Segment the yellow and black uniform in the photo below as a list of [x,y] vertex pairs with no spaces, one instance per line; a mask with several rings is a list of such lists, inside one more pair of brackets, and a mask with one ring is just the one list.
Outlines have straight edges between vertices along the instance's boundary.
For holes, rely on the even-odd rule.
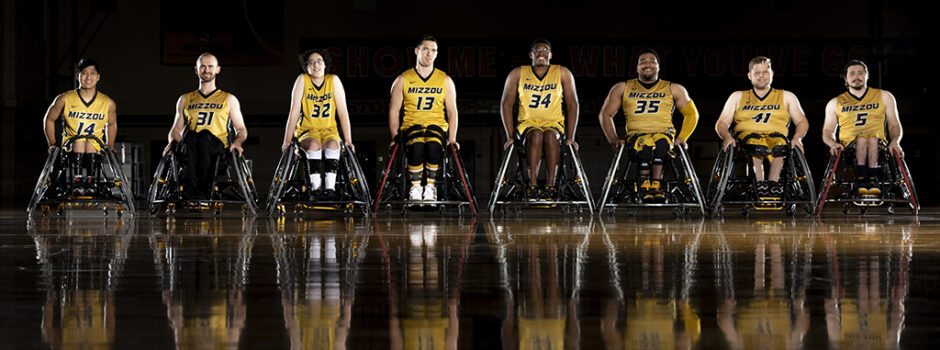
[[539,349],[560,350],[564,349],[565,343],[565,316],[555,318],[537,318],[531,319],[524,317],[520,317],[518,326],[519,336],[519,350],[532,350]]
[[63,138],[63,143],[68,151],[74,140],[85,139],[99,152],[105,143],[105,136],[104,131],[109,119],[108,110],[112,100],[106,95],[97,91],[90,101],[84,101],[81,97],[78,90],[72,90],[64,93],[64,107],[62,113],[64,119]]
[[635,150],[640,151],[646,146],[652,147],[660,140],[665,140],[671,148],[675,132],[675,128],[672,122],[672,115],[675,109],[674,98],[671,92],[671,82],[663,80],[659,80],[651,85],[644,84],[637,79],[633,79],[626,82],[622,98],[622,109],[626,119],[626,134],[628,140],[633,140],[633,146]]
[[197,133],[206,130],[216,137],[226,148],[228,144],[229,109],[228,102],[229,93],[217,89],[205,96],[198,90],[189,93],[184,96],[183,112],[187,128],[191,131]]
[[837,97],[836,113],[839,125],[839,141],[846,146],[853,142],[859,137],[876,137],[883,141],[887,142],[885,131],[885,108],[882,96],[882,90],[869,87],[861,97],[857,97],[846,91]]
[[429,76],[423,77],[413,68],[402,73],[403,83],[403,103],[404,115],[400,130],[404,137],[407,154],[409,177],[412,187],[421,185],[423,170],[427,168],[427,185],[434,188],[448,128],[448,124],[445,117],[445,103],[447,75],[442,71],[435,68]]
[[775,156],[781,156],[785,154],[790,117],[784,103],[784,90],[772,89],[763,97],[758,96],[752,88],[751,90],[741,91],[741,96],[734,114],[734,133],[737,140],[745,145],[759,148],[759,151],[755,151],[755,155],[765,155],[771,158]]
[[517,88],[518,102],[518,131],[522,136],[529,130],[538,130],[542,131],[555,130],[560,134],[564,134],[565,118],[562,107],[564,92],[561,82],[561,66],[551,64],[545,74],[541,77],[536,74],[532,66],[520,66],[520,75]]
[[314,84],[312,78],[309,74],[303,74],[304,80],[304,94],[301,106],[301,117],[298,121],[294,136],[299,142],[311,137],[317,140],[322,144],[332,140],[339,142],[341,140],[339,135],[335,118],[334,85],[334,78],[332,74],[326,74],[320,86]]

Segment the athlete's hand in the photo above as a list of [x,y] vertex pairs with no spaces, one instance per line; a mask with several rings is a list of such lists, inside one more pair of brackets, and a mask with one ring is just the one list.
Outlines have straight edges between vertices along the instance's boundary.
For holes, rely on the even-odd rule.
[[579,146],[577,142],[571,139],[566,139],[566,145],[572,145],[577,152],[579,150]]
[[674,142],[675,147],[676,146],[680,146],[684,149],[688,149],[688,145],[687,145],[686,141],[680,138],[676,138]]
[[397,134],[391,136],[391,142],[389,144],[390,149],[396,145],[396,140]]
[[164,150],[162,154],[165,155],[169,152],[170,152],[174,145],[173,143],[168,143]]
[[243,152],[243,148],[240,145],[232,144],[229,149],[231,152],[235,153],[236,156],[242,156]]
[[625,140],[618,138],[613,141],[608,141],[609,144],[615,152],[622,144],[623,146],[626,142]]
[[504,150],[508,149],[510,146],[514,144],[514,140],[511,138],[509,139],[508,139],[504,145]]
[[344,143],[347,147],[348,149],[354,153],[355,153],[355,147],[351,140],[345,140]]
[[731,147],[735,147],[736,145],[736,143],[733,137],[730,137],[722,141],[722,150],[726,151],[729,149],[729,145]]
[[801,152],[805,152],[801,139],[800,139],[795,138],[791,140],[791,148],[799,148]]
[[282,145],[281,149],[282,151],[282,153],[286,153],[288,149],[289,149],[291,145],[291,141],[290,140],[286,140]]
[[58,146],[54,145],[52,146],[50,146],[47,151],[50,155]]
[[451,146],[451,145],[455,146],[457,150],[460,150],[460,146],[458,142],[454,139],[448,139],[447,144],[447,146]]
[[841,152],[844,148],[842,144],[838,142],[834,142],[829,148],[830,155],[834,156]]
[[888,146],[889,150],[894,154],[895,152],[897,153],[899,157],[903,159],[905,156],[903,149],[902,149],[897,141],[892,141]]

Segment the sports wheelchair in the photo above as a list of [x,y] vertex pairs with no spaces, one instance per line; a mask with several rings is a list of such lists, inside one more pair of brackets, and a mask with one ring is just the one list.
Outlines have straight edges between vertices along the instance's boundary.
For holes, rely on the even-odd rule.
[[841,203],[843,213],[848,214],[851,206],[857,206],[860,214],[864,214],[868,208],[885,206],[888,212],[894,214],[897,205],[907,205],[915,216],[919,213],[920,206],[912,178],[906,162],[895,152],[890,152],[884,142],[879,142],[879,161],[883,163],[880,167],[877,185],[883,192],[879,195],[862,195],[858,194],[854,176],[846,176],[847,170],[854,168],[855,160],[855,148],[853,143],[829,158],[819,191],[815,214],[819,215],[826,203]]
[[281,216],[286,215],[288,209],[292,207],[294,213],[300,214],[305,210],[340,210],[349,215],[358,209],[364,215],[370,215],[371,197],[365,176],[355,154],[342,143],[336,182],[336,188],[337,198],[332,198],[325,200],[316,200],[311,198],[310,191],[311,186],[309,177],[310,171],[305,155],[298,142],[294,141],[287,152],[283,153],[276,168],[268,194],[264,209],[270,216]]
[[259,201],[249,166],[243,155],[237,155],[227,150],[221,150],[216,153],[213,182],[211,186],[212,190],[208,198],[192,198],[183,187],[184,179],[182,175],[185,169],[182,165],[181,157],[185,156],[178,149],[174,149],[164,155],[156,167],[154,178],[149,190],[148,201],[151,215],[156,215],[163,211],[168,215],[174,215],[180,209],[186,212],[207,212],[211,210],[215,216],[221,216],[224,205],[229,204],[241,204],[241,212],[243,216],[256,216],[258,209]]
[[[589,183],[578,154],[573,145],[562,144],[555,184],[558,191],[558,199],[551,201],[526,201],[525,193],[529,185],[529,176],[526,158],[526,145],[521,135],[516,134],[514,143],[506,150],[489,198],[488,209],[492,217],[498,211],[504,216],[508,215],[510,211],[518,217],[523,207],[538,208],[551,208],[560,207],[563,213],[583,214],[585,206],[589,214],[594,212],[595,206]],[[564,142],[562,137],[559,142]]]
[[53,212],[57,215],[62,215],[68,210],[101,209],[106,216],[112,212],[118,216],[124,215],[133,216],[135,212],[134,197],[115,151],[110,149],[104,149],[95,155],[101,157],[100,168],[95,169],[96,182],[89,185],[96,191],[91,195],[75,195],[72,190],[73,184],[69,175],[69,161],[67,156],[70,152],[61,147],[56,147],[48,156],[39,177],[27,209],[29,215],[38,214],[45,216]]
[[[674,216],[691,215],[693,211],[700,215],[705,215],[705,203],[699,181],[686,150],[680,146],[675,146],[668,153],[668,158],[664,161],[663,168],[662,190],[666,197],[665,203],[643,203],[639,193],[640,181],[637,152],[629,143],[619,146],[608,173],[597,204],[597,211],[600,216],[606,210],[609,215],[613,216],[617,207],[625,207],[630,216],[634,216],[638,207],[665,208],[672,208]],[[630,171],[636,167],[636,172]],[[627,157],[624,162],[625,152]]]
[[422,210],[437,208],[443,216],[447,207],[456,207],[459,217],[466,213],[477,216],[477,205],[472,184],[467,169],[464,165],[458,149],[453,145],[445,147],[436,184],[439,201],[414,201],[406,200],[409,182],[404,142],[399,135],[395,144],[390,150],[387,159],[386,165],[379,179],[378,188],[373,204],[372,212],[373,217],[382,206],[386,209],[386,213],[390,215],[393,206],[400,206],[400,214],[404,217],[407,209]]
[[809,166],[803,153],[799,148],[791,148],[789,142],[784,146],[787,150],[779,181],[782,185],[784,190],[783,196],[778,200],[761,200],[757,194],[757,183],[754,177],[750,155],[744,154],[741,149],[741,141],[737,149],[731,148],[719,151],[711,173],[706,191],[706,199],[709,206],[709,212],[718,215],[723,215],[725,205],[742,205],[742,214],[747,217],[752,209],[762,211],[772,211],[785,210],[787,215],[793,215],[799,206],[808,214],[812,216],[816,198],[815,188]]

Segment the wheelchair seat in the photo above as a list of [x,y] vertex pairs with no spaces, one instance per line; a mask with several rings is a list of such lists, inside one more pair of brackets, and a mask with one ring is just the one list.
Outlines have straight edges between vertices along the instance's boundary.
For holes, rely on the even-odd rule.
[[243,155],[237,155],[227,150],[221,150],[217,154],[209,198],[200,198],[190,195],[184,187],[184,180],[181,175],[184,170],[181,160],[182,154],[177,150],[172,150],[162,157],[156,168],[149,192],[148,199],[151,215],[156,215],[162,211],[169,215],[173,215],[181,209],[187,212],[206,212],[211,211],[217,216],[221,215],[226,204],[241,205],[241,212],[243,216],[253,216],[257,214],[259,200],[248,162]]
[[336,182],[336,188],[337,198],[323,199],[312,198],[310,191],[311,186],[309,177],[310,171],[307,164],[305,156],[298,142],[294,141],[287,152],[283,153],[278,163],[268,194],[264,210],[271,216],[285,216],[290,208],[296,215],[308,210],[341,211],[348,216],[358,210],[364,215],[369,215],[371,211],[371,197],[365,175],[355,154],[342,143]]
[[73,183],[67,177],[68,161],[66,156],[69,152],[61,147],[56,147],[48,156],[41,172],[27,208],[28,215],[39,214],[45,216],[54,213],[58,215],[62,215],[71,210],[101,210],[105,216],[113,213],[118,216],[128,215],[133,216],[135,212],[134,197],[128,183],[127,177],[115,152],[109,149],[103,149],[97,154],[101,156],[101,167],[94,170],[96,181],[90,185],[97,190],[91,195],[75,195],[72,190]]
[[407,200],[407,191],[406,187],[409,183],[407,176],[407,162],[405,158],[404,144],[400,139],[397,143],[390,149],[385,166],[380,176],[372,209],[373,217],[383,206],[389,216],[393,207],[399,208],[401,216],[406,215],[407,210],[429,210],[438,209],[442,217],[448,208],[456,208],[459,216],[466,214],[477,216],[477,206],[473,188],[469,175],[469,171],[465,166],[459,151],[454,145],[445,147],[436,184],[438,197],[438,201],[413,201]]
[[877,207],[885,207],[889,213],[893,214],[898,205],[907,206],[915,216],[919,214],[920,205],[911,175],[905,160],[896,153],[889,151],[886,143],[879,142],[879,159],[881,163],[879,177],[877,185],[882,191],[881,195],[874,196],[858,194],[854,176],[847,176],[849,169],[853,169],[855,162],[854,142],[833,156],[830,156],[819,189],[819,195],[815,209],[815,214],[819,216],[827,203],[841,204],[843,213],[847,214],[853,206],[858,208],[860,214],[864,214],[868,208]]

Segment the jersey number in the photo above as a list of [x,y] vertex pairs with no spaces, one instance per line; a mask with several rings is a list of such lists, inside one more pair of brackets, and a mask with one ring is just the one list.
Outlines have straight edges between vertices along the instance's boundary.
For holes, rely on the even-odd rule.
[[766,113],[758,113],[755,117],[751,118],[753,119],[755,123],[760,123],[764,124],[768,123],[771,117],[772,113],[768,112]]
[[211,125],[214,117],[214,111],[210,111],[212,112],[198,112],[197,115],[196,126],[204,126]]
[[435,96],[419,96],[417,100],[416,106],[417,110],[425,110],[427,111],[432,110],[433,105],[435,100]]
[[95,123],[90,123],[86,126],[84,122],[80,122],[78,125],[77,130],[77,134],[80,135],[93,135],[95,131]]
[[310,114],[310,118],[330,118],[330,113],[331,103],[324,103],[321,110],[321,105],[317,104],[313,104],[313,110]]
[[856,121],[854,125],[854,126],[858,127],[866,125],[868,113],[858,113],[856,116]]
[[551,103],[552,94],[550,93],[543,96],[536,94],[531,94],[532,97],[528,106],[528,108],[539,108],[539,105],[542,105],[542,107],[547,109]]
[[650,114],[657,113],[659,108],[660,100],[636,100],[637,107],[633,114]]

